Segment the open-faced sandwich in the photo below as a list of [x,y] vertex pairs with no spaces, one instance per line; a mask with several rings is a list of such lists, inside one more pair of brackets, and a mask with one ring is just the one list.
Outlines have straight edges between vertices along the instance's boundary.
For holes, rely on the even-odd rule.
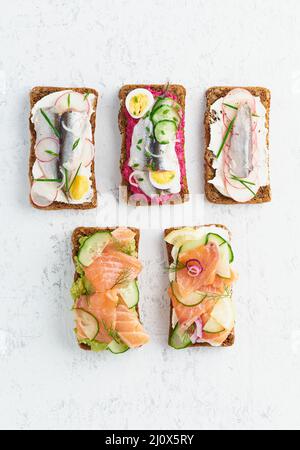
[[94,141],[98,95],[94,89],[82,88],[68,89],[62,88],[36,87],[31,91],[30,98],[31,108],[30,123],[31,141],[30,164],[29,174],[31,186],[31,202],[34,207],[47,210],[68,209],[89,209],[97,207],[97,196],[94,165],[95,150]]
[[121,162],[122,184],[126,192],[126,201],[131,204],[137,205],[166,204],[181,203],[188,200],[188,188],[186,175],[185,158],[185,102],[186,92],[184,87],[179,85],[150,85],[127,85],[122,88],[119,95],[121,103],[119,118],[119,125],[122,136]]
[[94,228],[79,228],[74,231],[72,240],[73,244],[73,258],[76,269],[75,279],[71,291],[74,302],[74,310],[76,322],[75,332],[80,347],[85,350],[91,350],[96,352],[108,350],[116,354],[123,353],[130,349],[140,347],[148,343],[149,339],[140,322],[139,315],[139,293],[137,278],[143,267],[138,259],[139,231],[135,229],[123,228],[108,229]]
[[171,301],[171,313],[169,345],[176,349],[182,349],[192,346],[212,346],[217,347],[234,345],[235,310],[232,299],[232,286],[237,277],[232,268],[234,256],[230,242],[230,235],[227,229],[220,225],[209,225],[200,227],[171,229],[165,230],[165,239],[167,246],[170,282],[169,294]]
[[205,118],[206,145],[205,160],[205,189],[208,200],[214,203],[224,204],[245,203],[256,203],[269,202],[271,198],[271,193],[269,171],[269,119],[271,94],[269,90],[259,87],[241,88],[215,87],[208,90],[206,95],[207,107]]

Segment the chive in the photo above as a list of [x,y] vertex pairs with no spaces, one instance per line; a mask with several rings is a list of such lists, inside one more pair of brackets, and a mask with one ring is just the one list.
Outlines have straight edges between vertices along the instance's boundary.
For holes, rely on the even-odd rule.
[[139,182],[143,182],[145,180],[143,178],[139,178],[138,180]]
[[234,118],[229,125],[229,126],[226,133],[224,137],[221,145],[217,155],[216,157],[219,158],[225,145],[230,134],[233,128],[236,118]]
[[138,141],[138,145],[142,144],[143,143],[143,139],[141,139]]
[[84,97],[84,101],[86,101],[88,97],[89,97],[91,93],[89,92],[87,92]]
[[71,94],[69,94],[68,97],[68,107],[70,110],[71,104]]
[[138,145],[137,144],[137,149],[140,151],[142,151],[142,148]]
[[167,115],[169,112],[169,110],[167,109],[163,111],[163,115]]
[[73,151],[78,147],[80,140],[80,138],[76,140],[73,145],[72,150]]
[[151,133],[151,131],[149,127],[147,125],[146,130],[148,133]]
[[164,130],[161,130],[161,134],[164,135],[166,134]]
[[70,186],[68,190],[68,192],[70,191],[77,177],[79,172],[82,165],[82,163],[81,163],[78,168],[74,177]]
[[57,179],[35,179],[32,181],[37,182],[55,182],[59,183],[63,180]]
[[250,188],[246,182],[240,179],[236,179],[236,181],[240,182],[243,186],[249,190],[255,197],[256,195],[256,193]]
[[145,155],[147,158],[151,158],[151,154],[148,150],[147,152],[146,150]]
[[[232,105],[225,103],[223,105],[230,108],[235,110],[237,111],[238,109],[239,108]],[[256,114],[252,114],[253,117],[260,117]]]
[[52,156],[59,157],[59,154],[54,152],[50,150],[45,150],[45,154],[46,153]]
[[57,137],[60,138],[60,133],[57,129],[52,123],[48,116],[47,115],[42,108],[41,111],[40,109],[42,115],[45,119],[46,121],[49,125]]
[[255,183],[249,181],[238,177],[233,175],[232,174],[231,179],[232,179],[236,181],[243,182],[243,183],[255,186]]
[[134,168],[138,168],[139,166],[139,164],[134,164],[133,166]]

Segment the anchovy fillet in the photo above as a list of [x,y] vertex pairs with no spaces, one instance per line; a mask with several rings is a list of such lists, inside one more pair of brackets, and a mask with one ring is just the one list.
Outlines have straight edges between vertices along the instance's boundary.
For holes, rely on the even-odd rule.
[[253,169],[253,150],[252,127],[252,112],[250,107],[246,104],[239,107],[235,121],[229,151],[230,163],[230,167],[233,175],[242,178],[247,178]]

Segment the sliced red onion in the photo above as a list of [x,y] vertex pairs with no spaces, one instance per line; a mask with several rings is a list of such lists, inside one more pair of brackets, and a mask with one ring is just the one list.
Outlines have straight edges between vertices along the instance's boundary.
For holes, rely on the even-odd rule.
[[200,318],[195,321],[195,330],[193,334],[190,339],[191,339],[192,344],[195,344],[199,342],[203,337],[203,324],[201,319]]
[[202,273],[204,269],[201,263],[198,259],[192,259],[188,261],[187,260],[186,266],[188,273],[191,277],[197,277]]
[[139,185],[135,182],[133,180],[135,177],[135,172],[134,172],[130,175],[129,180],[130,185],[134,186],[132,187],[137,187],[138,189]]

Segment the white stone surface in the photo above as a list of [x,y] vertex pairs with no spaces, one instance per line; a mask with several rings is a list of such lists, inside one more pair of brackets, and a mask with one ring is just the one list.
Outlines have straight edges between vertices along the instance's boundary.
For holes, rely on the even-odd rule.
[[[151,0],[46,0],[1,0],[0,35],[0,134],[1,138],[0,203],[1,256],[0,261],[0,428],[16,429],[168,429],[255,429],[300,428],[299,417],[300,321],[299,278],[300,219],[299,204],[300,143],[299,123],[300,77],[300,4],[298,0],[197,0]],[[223,223],[232,229],[240,279],[235,288],[235,298],[238,310],[237,343],[233,349],[192,349],[178,353],[167,347],[168,318],[167,280],[158,211],[152,231],[139,213],[130,212],[129,225],[142,225],[141,258],[145,266],[141,281],[143,321],[152,338],[151,345],[116,358],[109,354],[97,355],[81,352],[75,344],[69,290],[73,275],[70,241],[71,231],[78,225],[115,225],[116,194],[119,181],[118,165],[120,142],[117,123],[118,104],[117,93],[123,83],[164,82],[168,79],[183,84],[187,87],[187,163],[191,192],[200,196],[193,203],[200,209],[192,216],[193,223]],[[102,98],[98,113],[97,144],[97,185],[104,195],[97,212],[42,212],[33,210],[28,203],[28,92],[35,85],[55,85],[90,86],[100,89]],[[271,88],[273,96],[271,120],[271,158],[273,203],[259,206],[213,206],[203,200],[203,118],[205,89],[214,85],[261,85]],[[161,217],[161,225],[174,225],[165,209]],[[175,220],[178,226],[182,220],[182,207],[175,207]],[[126,211],[122,207],[121,217],[125,223]]]

